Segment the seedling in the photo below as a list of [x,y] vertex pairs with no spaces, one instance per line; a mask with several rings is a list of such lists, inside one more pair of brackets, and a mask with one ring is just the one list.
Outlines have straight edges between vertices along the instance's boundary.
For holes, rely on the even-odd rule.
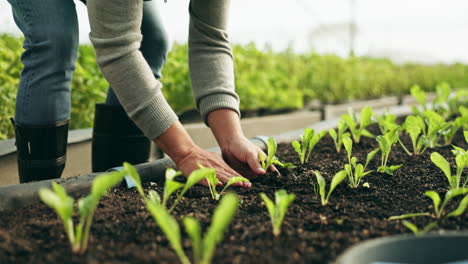
[[282,167],[289,168],[295,167],[294,166],[294,165],[290,163],[281,163],[275,155],[277,150],[277,145],[276,141],[273,137],[269,137],[267,141],[267,152],[268,154],[266,158],[262,153],[259,154],[262,167],[265,171],[272,165],[278,165]]
[[[411,94],[422,107],[424,111],[427,110],[427,105],[426,94],[425,92],[421,90],[420,86],[416,85],[415,85],[411,87],[410,92]],[[417,115],[419,112],[420,111],[416,109],[418,108],[413,107],[413,113],[414,111]]]
[[463,171],[468,165],[468,154],[467,152],[456,155],[455,159],[457,168],[456,169],[456,174],[452,176],[451,168],[449,163],[443,156],[436,152],[433,152],[430,157],[432,162],[438,167],[440,168],[446,177],[448,182],[451,189],[455,189],[461,187],[463,188],[467,186],[468,180],[468,175],[466,178],[461,186],[462,180],[462,175]]
[[[231,222],[238,206],[239,200],[234,194],[226,194],[221,200],[212,217],[211,224],[203,239],[201,236],[201,227],[199,222],[195,219],[191,217],[185,217],[183,221],[186,231],[192,241],[193,255],[194,263],[205,264],[211,263],[215,250],[217,244],[222,241],[225,231]],[[169,241],[170,244],[183,264],[189,264],[190,262],[187,256],[183,250],[180,229],[179,225],[173,216],[161,206],[159,202],[147,198],[146,205],[149,211]]]
[[332,179],[328,193],[326,193],[326,182],[323,176],[318,171],[314,171],[316,177],[318,188],[318,192],[320,196],[321,200],[321,203],[323,206],[327,204],[332,193],[337,186],[345,179],[347,175],[346,171],[343,170],[334,175]]
[[73,215],[75,210],[74,205],[74,199],[66,194],[66,190],[60,185],[52,181],[52,190],[41,188],[39,191],[39,195],[42,201],[56,212],[63,224],[71,246],[73,253],[80,254],[84,253],[87,249],[90,229],[95,211],[100,199],[107,194],[108,190],[120,182],[124,178],[125,174],[124,172],[113,172],[97,176],[94,181],[93,181],[90,194],[78,200],[78,209],[79,221],[75,228],[73,221]]
[[[432,213],[427,212],[421,213],[413,213],[390,217],[388,220],[398,220],[422,216],[429,216],[438,220],[444,219],[452,217],[456,217],[462,215],[468,206],[468,195],[463,198],[456,209],[448,213],[444,210],[447,204],[454,198],[458,196],[467,194],[468,190],[467,188],[451,189],[446,194],[444,200],[441,205],[441,199],[438,193],[433,191],[429,191],[425,192],[425,196],[429,197],[433,201],[434,212]],[[426,233],[436,227],[437,227],[438,222],[434,221],[430,223],[421,230],[414,224],[408,221],[404,220],[402,223],[416,235],[421,235]]]
[[[206,173],[206,178],[211,195],[214,200],[219,200],[221,196],[229,186],[235,183],[240,182],[249,182],[249,180],[243,177],[239,176],[230,178],[228,182],[225,185],[221,192],[218,193],[216,187],[220,181],[219,181],[216,176],[216,172],[213,168]],[[199,167],[203,168],[205,167],[201,166]]]
[[452,125],[450,122],[446,122],[444,118],[440,115],[434,111],[430,110],[423,112],[423,117],[427,126],[427,130],[425,134],[429,144],[429,148],[434,148],[438,146],[439,146],[439,141],[441,136],[445,134],[450,129]]
[[427,138],[425,133],[427,128],[425,122],[421,116],[415,116],[411,115],[406,118],[403,126],[405,131],[410,137],[412,142],[413,150],[413,155],[418,155],[424,153],[429,146],[429,142]]
[[347,152],[348,158],[348,164],[345,164],[345,170],[348,176],[349,184],[351,188],[356,188],[359,186],[361,179],[367,175],[373,171],[366,171],[367,166],[372,159],[379,150],[377,149],[367,154],[367,156],[365,165],[359,164],[357,162],[357,158],[352,156],[352,147],[353,141],[348,137],[343,139],[344,145]]
[[390,114],[386,111],[381,115],[375,115],[375,119],[376,119],[380,130],[382,134],[384,134],[391,130],[395,129],[396,128],[400,126],[396,123],[396,115],[392,114]]
[[345,121],[341,119],[340,121],[339,119],[338,125],[337,132],[333,129],[329,129],[328,132],[330,136],[333,140],[336,148],[336,151],[339,152],[341,151],[342,143],[342,138],[351,136],[350,135],[350,133],[346,132],[345,132],[348,128],[348,127]]
[[341,117],[348,126],[352,136],[355,143],[359,143],[362,135],[367,137],[374,138],[374,135],[369,132],[366,127],[373,123],[372,118],[373,112],[371,107],[367,106],[362,109],[360,113],[359,123],[356,116],[356,114],[352,111],[350,109],[350,113]]
[[[169,213],[173,211],[176,206],[181,200],[185,193],[192,187],[206,177],[206,175],[215,169],[204,168],[193,171],[187,178],[186,184],[179,183],[174,180],[176,176],[181,175],[181,172],[176,172],[172,169],[168,168],[166,171],[166,179],[165,188],[161,205],[165,208],[169,197],[178,190],[180,190],[178,194],[176,195],[176,199],[168,211]],[[134,167],[128,163],[124,162],[124,170],[127,174],[132,180],[135,184],[137,190],[143,199],[144,201],[147,197],[142,186],[140,177],[138,173]],[[160,197],[154,190],[151,194],[155,197]]]
[[432,213],[428,212],[404,214],[399,216],[392,216],[387,220],[397,220],[415,217],[422,216],[429,216],[433,218],[440,219],[455,217],[459,216],[464,213],[468,205],[468,195],[463,198],[456,209],[448,213],[444,210],[448,203],[454,198],[458,196],[467,194],[468,192],[468,188],[460,188],[456,189],[449,190],[445,195],[445,197],[441,205],[441,199],[438,193],[434,191],[426,191],[424,195],[428,197],[433,201],[434,212]]
[[392,174],[398,169],[404,165],[401,165],[387,166],[388,159],[391,151],[392,145],[393,145],[398,141],[399,137],[399,128],[397,128],[390,131],[384,135],[379,135],[376,139],[379,145],[379,146],[381,153],[381,166],[378,167],[377,171],[380,172],[384,172],[390,175],[394,175]]
[[425,234],[433,229],[437,227],[437,225],[438,225],[436,221],[431,222],[427,225],[421,229],[419,228],[414,224],[406,220],[403,220],[402,222],[405,227],[406,227],[413,232],[416,236],[420,236]]
[[301,164],[308,162],[311,153],[316,144],[320,141],[327,132],[326,131],[322,131],[315,134],[314,135],[314,130],[309,128],[305,128],[304,133],[304,134],[300,136],[300,142],[296,140],[292,141],[292,146],[297,153],[299,157]]
[[[216,245],[222,240],[224,232],[230,223],[238,206],[239,200],[235,194],[226,194],[221,200],[219,206],[215,209],[210,226],[203,240],[201,238],[200,224],[193,218],[189,217],[185,217],[183,221],[187,232],[192,241],[194,256],[194,263],[210,264]],[[156,192],[152,190],[146,196],[142,187],[140,177],[134,167],[127,163],[124,163],[124,173],[128,174],[134,182],[148,210],[167,238],[172,247],[183,264],[191,264],[183,249],[179,225],[174,217],[170,214],[170,210],[166,210],[163,206],[159,196]],[[206,168],[202,168],[192,172],[187,179],[187,182],[177,198],[179,200],[188,189],[214,171],[214,169]],[[171,209],[175,206],[177,199]]]
[[295,198],[295,194],[289,194],[284,190],[280,190],[275,193],[275,202],[269,199],[265,193],[260,193],[260,196],[263,200],[266,206],[270,216],[272,224],[273,229],[273,233],[276,237],[280,235],[281,231],[281,227],[284,217],[286,214],[289,206]]

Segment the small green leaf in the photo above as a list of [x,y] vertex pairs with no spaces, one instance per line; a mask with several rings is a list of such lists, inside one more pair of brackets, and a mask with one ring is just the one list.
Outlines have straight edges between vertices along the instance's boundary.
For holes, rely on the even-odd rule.
[[419,232],[419,228],[414,224],[408,221],[404,220],[403,222],[402,220],[403,225],[409,229],[415,234],[418,234]]
[[464,213],[468,205],[468,195],[461,200],[461,201],[458,207],[453,211],[447,215],[447,219],[449,217],[454,217],[459,216]]
[[433,202],[434,209],[436,213],[436,215],[439,215],[440,204],[441,200],[440,197],[438,193],[434,191],[427,191],[426,190],[425,195],[430,198]]
[[438,153],[437,152],[433,152],[430,157],[432,162],[438,167],[442,170],[446,177],[450,185],[451,187],[452,185],[452,181],[451,170],[450,165],[446,159]]
[[388,218],[389,221],[398,220],[409,218],[411,218],[421,216],[430,216],[430,214],[428,213],[408,213],[410,214],[405,214],[396,216],[392,216]]
[[229,180],[225,185],[221,192],[221,194],[224,193],[227,188],[231,185],[238,182],[251,182],[248,179],[240,176],[236,176],[238,177],[233,177],[229,179]]

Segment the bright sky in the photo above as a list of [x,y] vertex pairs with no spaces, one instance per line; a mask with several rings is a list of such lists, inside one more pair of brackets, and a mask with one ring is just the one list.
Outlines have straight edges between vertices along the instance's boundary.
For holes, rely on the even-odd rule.
[[[327,52],[347,56],[349,49],[350,2],[355,1],[355,18],[357,29],[355,44],[357,55],[385,56],[398,61],[415,61],[431,63],[440,62],[450,63],[457,61],[468,63],[468,1],[464,0],[232,0],[229,31],[232,42],[241,43],[255,42],[261,47],[269,42],[275,50],[285,49],[290,43],[299,52],[314,49],[319,52]],[[152,0],[159,6],[166,25],[173,40],[184,42],[187,38],[188,13],[187,12],[188,0],[167,0],[167,4],[162,0]],[[0,0],[0,32],[19,33],[12,19],[10,7],[6,0]],[[89,42],[87,35],[89,31],[85,7],[77,1],[80,24],[80,34],[81,42]]]

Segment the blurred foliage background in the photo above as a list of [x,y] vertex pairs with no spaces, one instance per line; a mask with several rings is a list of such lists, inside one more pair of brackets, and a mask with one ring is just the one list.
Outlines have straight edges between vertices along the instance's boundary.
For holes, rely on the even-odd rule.
[[[299,108],[313,100],[318,100],[324,103],[337,103],[360,99],[368,99],[391,95],[409,94],[409,88],[416,83],[425,91],[433,91],[439,82],[446,82],[452,87],[468,87],[468,65],[460,64],[443,65],[395,64],[387,59],[360,57],[343,58],[335,55],[323,55],[312,52],[305,54],[296,54],[289,50],[274,53],[269,47],[260,49],[253,44],[233,46],[235,61],[236,89],[241,99],[241,110]],[[108,85],[95,63],[94,49],[89,45],[80,45],[78,59],[72,85],[72,103],[70,127],[74,129],[92,127],[95,103],[104,101]],[[14,115],[15,99],[22,65],[20,58],[22,51],[22,39],[6,35],[0,35],[0,139],[12,138],[14,134],[9,118]],[[194,105],[188,71],[187,45],[174,44],[163,70],[162,84],[165,96],[175,111],[179,113],[193,109]]]

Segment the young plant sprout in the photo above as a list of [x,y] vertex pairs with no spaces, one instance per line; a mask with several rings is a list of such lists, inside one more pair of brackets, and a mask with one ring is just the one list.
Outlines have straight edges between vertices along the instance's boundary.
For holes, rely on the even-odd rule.
[[[411,87],[410,92],[411,94],[422,107],[424,111],[428,109],[427,106],[426,94],[425,92],[421,90],[420,86],[416,85],[415,85]],[[415,107],[413,107],[413,112],[416,114],[420,113],[419,112],[419,110]]]
[[[211,195],[214,200],[219,200],[221,196],[229,186],[235,183],[240,182],[249,182],[249,180],[243,177],[239,176],[230,178],[228,182],[225,185],[221,192],[218,193],[216,187],[220,181],[218,180],[216,176],[216,172],[214,169],[210,169],[206,174],[206,178]],[[200,165],[201,168],[205,168],[204,167]]]
[[[167,201],[170,196],[178,190],[181,190],[176,194],[176,199],[168,211],[169,213],[173,211],[176,206],[181,200],[185,193],[192,187],[206,177],[206,175],[215,169],[204,168],[193,171],[187,178],[185,184],[180,183],[175,181],[175,177],[182,174],[180,172],[176,172],[172,169],[168,168],[166,171],[166,179],[163,196],[163,200],[161,204],[165,209],[166,207]],[[146,195],[144,191],[142,186],[140,177],[138,173],[134,167],[125,161],[123,165],[126,173],[132,180],[135,184],[137,190],[143,199],[144,200],[146,199]],[[153,191],[151,194],[155,197],[160,195]]]
[[281,227],[284,217],[286,214],[289,206],[295,198],[295,194],[288,194],[286,190],[280,190],[275,192],[275,202],[269,199],[265,193],[260,193],[260,196],[263,200],[266,206],[270,216],[272,222],[273,232],[274,236],[279,236],[281,232]]
[[[468,188],[461,188],[449,190],[446,195],[441,205],[441,199],[438,193],[433,191],[429,191],[425,192],[425,196],[429,197],[433,201],[434,212],[432,213],[427,212],[419,213],[413,213],[405,214],[398,216],[392,216],[387,220],[398,220],[421,216],[429,216],[438,220],[459,216],[463,214],[468,206],[468,195],[463,198],[456,209],[448,213],[444,210],[448,203],[454,198],[458,196],[467,194],[468,192]],[[417,235],[421,235],[426,233],[436,227],[437,227],[437,220],[430,223],[421,230],[414,224],[408,221],[404,220],[402,223],[410,230]]]
[[308,162],[310,155],[312,151],[315,146],[327,132],[326,131],[322,131],[315,134],[314,135],[314,130],[309,128],[305,128],[304,133],[304,134],[300,136],[300,142],[296,140],[292,141],[292,146],[297,153],[299,157],[301,164]]
[[[226,194],[221,200],[219,205],[215,210],[210,226],[203,240],[201,238],[201,229],[199,223],[194,219],[190,217],[185,217],[183,221],[187,232],[192,241],[194,256],[194,262],[204,264],[210,263],[216,246],[222,239],[224,233],[231,221],[238,206],[239,200],[235,194]],[[167,238],[172,247],[183,264],[190,264],[190,261],[183,250],[179,225],[176,220],[162,204],[160,197],[156,192],[152,190],[146,196],[142,187],[140,177],[134,167],[127,163],[124,163],[124,172],[130,176],[134,182],[148,210]],[[211,173],[215,169],[202,168],[192,172],[187,179],[187,182],[179,194],[178,199],[191,187],[206,177],[207,173]]]
[[345,170],[347,174],[349,182],[349,186],[352,188],[356,188],[359,186],[361,179],[367,175],[373,171],[366,171],[367,166],[372,159],[379,150],[377,149],[367,154],[367,156],[365,165],[359,164],[357,162],[357,158],[352,156],[352,147],[353,141],[348,137],[343,138],[343,143],[347,152],[348,160],[348,164],[345,164]]
[[397,128],[390,131],[384,135],[379,135],[376,139],[379,145],[379,146],[381,153],[381,166],[378,167],[377,171],[380,172],[384,172],[390,175],[393,175],[394,171],[395,171],[404,165],[401,165],[387,166],[388,159],[391,151],[392,145],[394,145],[399,139],[399,128]]
[[78,200],[78,208],[79,222],[75,227],[73,222],[74,206],[74,199],[66,194],[66,190],[60,185],[52,181],[52,190],[41,188],[39,192],[40,199],[57,213],[63,224],[71,246],[73,253],[82,254],[87,250],[90,229],[95,211],[100,199],[107,194],[108,190],[120,182],[124,178],[125,174],[124,172],[113,172],[97,176],[94,181],[93,181],[90,194]]
[[[443,156],[436,152],[433,152],[430,157],[432,162],[438,167],[440,168],[446,177],[448,182],[451,189],[455,189],[461,187],[463,188],[467,186],[468,182],[468,175],[464,181],[462,184],[462,174],[465,168],[468,167],[468,154],[467,152],[457,155],[455,159],[457,168],[456,169],[456,174],[452,176],[451,168],[449,163]],[[458,148],[459,150],[462,148]]]
[[442,135],[444,135],[450,129],[452,125],[450,122],[446,122],[444,118],[433,110],[428,110],[423,113],[423,118],[427,125],[427,129],[425,135],[428,141],[429,148],[434,148],[439,146],[439,141]]
[[[210,264],[217,244],[222,241],[225,231],[231,222],[234,215],[237,209],[239,201],[236,195],[232,194],[226,194],[221,200],[212,217],[211,224],[203,239],[201,236],[201,228],[199,222],[195,219],[191,217],[185,217],[183,221],[186,231],[192,242],[194,263],[201,264]],[[165,208],[161,206],[159,202],[151,199],[146,199],[146,206],[156,222],[168,239],[170,244],[183,264],[191,263],[183,250],[179,224],[175,219]]]
[[387,220],[397,220],[415,217],[422,216],[429,216],[433,218],[440,219],[459,216],[464,213],[468,205],[468,195],[463,198],[456,209],[448,213],[444,210],[448,203],[454,198],[458,196],[468,194],[468,187],[449,190],[445,195],[445,197],[441,205],[441,199],[438,193],[434,191],[426,191],[424,195],[428,197],[433,201],[434,212],[432,213],[427,212],[419,213],[413,213],[405,214],[397,216],[392,216]]
[[336,151],[339,152],[341,151],[342,143],[342,138],[351,136],[349,132],[345,132],[348,128],[348,127],[345,121],[341,119],[340,121],[339,119],[338,126],[338,127],[336,132],[334,129],[329,129],[328,132],[334,143],[336,148]]
[[341,117],[348,126],[351,133],[353,139],[355,143],[359,143],[361,136],[369,137],[374,139],[374,135],[369,132],[366,127],[373,123],[372,118],[373,114],[372,107],[366,106],[361,110],[360,114],[359,123],[355,113],[350,110],[350,113]]
[[384,134],[391,130],[395,129],[396,128],[400,126],[396,123],[396,115],[392,114],[390,114],[386,111],[381,115],[377,115],[377,114],[374,116],[377,121],[379,128],[382,134]]
[[336,173],[332,179],[328,193],[326,193],[326,182],[323,176],[318,171],[314,171],[314,172],[316,176],[318,188],[318,195],[319,193],[321,199],[321,203],[323,206],[327,204],[331,195],[334,190],[347,176],[347,172],[343,170],[337,173]]
[[295,167],[294,166],[294,165],[290,163],[281,163],[275,155],[277,150],[277,145],[276,141],[273,137],[269,137],[267,141],[267,152],[268,154],[266,158],[263,154],[259,154],[262,167],[265,171],[272,165],[278,165],[282,167],[289,168]]
[[421,116],[417,116],[409,115],[405,120],[403,127],[406,133],[410,136],[413,148],[413,154],[418,155],[424,153],[429,146],[429,142],[426,136],[426,124]]
[[427,225],[421,229],[419,228],[414,224],[406,220],[404,220],[403,219],[402,224],[415,234],[416,236],[420,236],[425,234],[433,229],[437,227],[437,225],[438,225],[436,221],[431,222]]

